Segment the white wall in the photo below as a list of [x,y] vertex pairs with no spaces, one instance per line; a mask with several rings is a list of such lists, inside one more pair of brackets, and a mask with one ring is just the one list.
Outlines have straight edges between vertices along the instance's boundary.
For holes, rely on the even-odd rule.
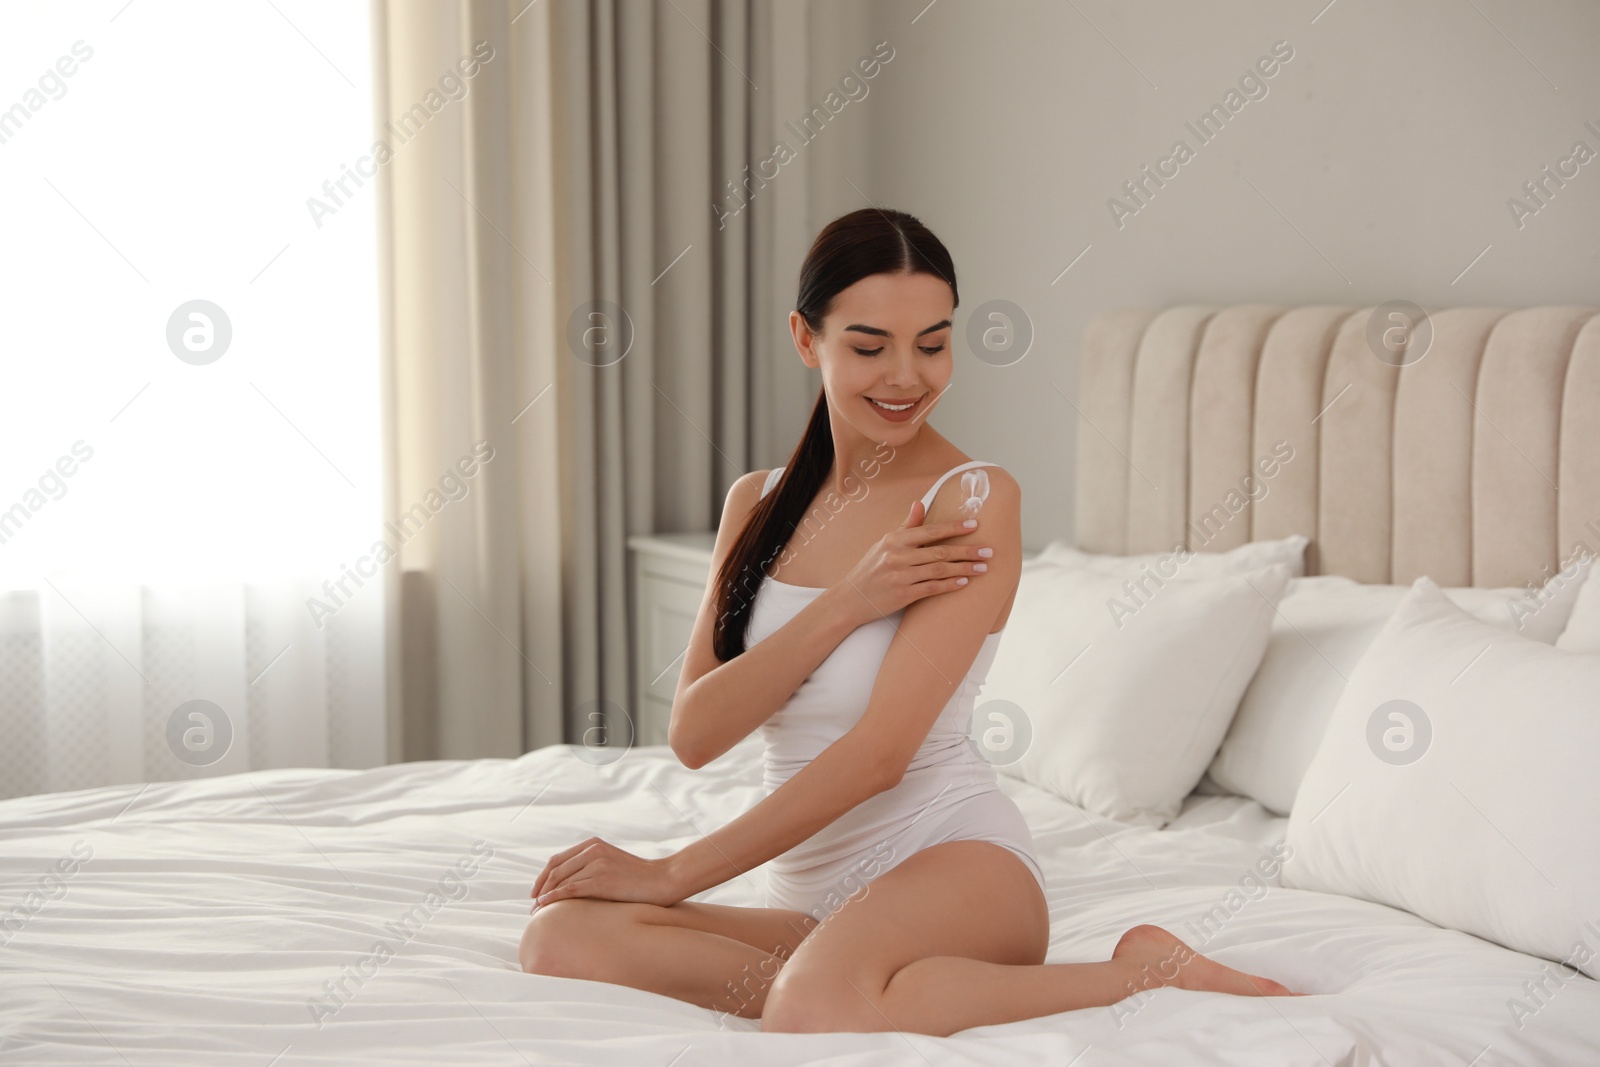
[[[891,42],[895,58],[808,148],[807,232],[870,200],[916,213],[952,248],[960,287],[956,380],[931,419],[968,454],[1005,464],[1028,489],[1023,540],[1030,549],[1071,533],[1077,351],[1086,322],[1107,309],[1192,302],[1367,305],[1404,297],[1425,307],[1600,302],[1600,158],[1587,164],[1519,229],[1506,202],[1583,142],[1599,153],[1600,77],[1600,4],[1578,0],[1344,0],[1127,3],[1095,0],[815,0],[808,14],[810,96],[817,99],[879,41]],[[994,367],[969,355],[963,338],[968,312],[997,297],[1023,307],[1037,332],[1030,354],[1012,366]],[[1294,54],[1208,145],[1186,129],[1279,41]],[[1144,207],[1117,227],[1106,203],[1182,137],[1197,151]],[[780,263],[779,282],[799,265]]]

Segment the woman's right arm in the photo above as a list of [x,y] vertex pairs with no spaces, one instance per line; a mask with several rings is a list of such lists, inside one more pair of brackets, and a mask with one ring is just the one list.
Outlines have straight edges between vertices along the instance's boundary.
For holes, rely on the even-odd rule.
[[725,753],[769,718],[858,624],[859,619],[843,610],[836,587],[821,593],[772,635],[724,664],[714,655],[712,637],[715,618],[716,576],[759,498],[767,471],[746,473],[730,487],[720,521],[707,588],[694,624],[675,692],[669,727],[669,745],[685,767],[698,768]]
[[[988,549],[973,545],[932,544],[972,532],[957,521],[923,526],[920,501],[913,504],[905,524],[886,534],[868,551],[845,578],[820,593],[778,630],[725,663],[716,658],[712,642],[717,574],[757,502],[768,471],[745,474],[728,491],[713,554],[710,576],[676,686],[668,733],[669,745],[684,765],[696,769],[724,754],[781,708],[802,683],[857,626],[900,610],[917,599],[958,590],[980,571],[974,565]],[[752,581],[747,594],[753,598],[760,586]]]

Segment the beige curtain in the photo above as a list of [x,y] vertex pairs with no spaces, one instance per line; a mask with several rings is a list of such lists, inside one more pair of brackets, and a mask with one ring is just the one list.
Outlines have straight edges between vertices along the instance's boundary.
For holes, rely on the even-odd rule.
[[[787,455],[815,393],[782,352],[794,278],[774,278],[773,218],[805,190],[801,174],[751,196],[742,211],[726,186],[771,149],[780,94],[771,91],[773,26],[772,0],[376,0],[382,116],[393,157],[379,169],[386,242],[385,398],[390,517],[406,539],[390,566],[391,759],[504,757],[550,743],[582,740],[598,711],[631,710],[628,536],[639,533],[714,529],[727,487],[739,474]],[[613,744],[628,739],[613,711],[608,724]]]

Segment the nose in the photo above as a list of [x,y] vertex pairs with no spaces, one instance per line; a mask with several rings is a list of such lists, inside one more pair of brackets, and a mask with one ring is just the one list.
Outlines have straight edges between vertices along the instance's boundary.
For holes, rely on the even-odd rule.
[[885,371],[885,386],[897,389],[909,389],[917,383],[917,375],[912,354],[904,351],[897,351],[893,359],[889,361]]

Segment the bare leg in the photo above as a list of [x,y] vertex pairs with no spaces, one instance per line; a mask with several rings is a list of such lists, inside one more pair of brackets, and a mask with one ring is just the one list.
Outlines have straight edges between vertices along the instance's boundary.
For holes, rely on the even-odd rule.
[[[1165,986],[1249,996],[1294,995],[1279,983],[1229,968],[1196,953],[1169,932],[1154,926],[1139,926],[1125,933],[1109,962],[1030,965],[997,964],[957,956],[933,956],[911,962],[893,974],[876,1000],[884,1016],[902,1029],[945,1036],[970,1027],[1031,1018],[1079,1008],[1108,1006],[1139,993]],[[873,990],[862,989],[870,1000]]]
[[775,909],[733,907],[685,902],[668,907],[571,897],[540,908],[526,929],[518,954],[525,972],[615,983],[665,995],[720,1012],[754,1019],[760,1016],[767,993],[784,962],[817,923],[801,913]]
[[1123,935],[1113,953],[1113,959],[1137,963],[1139,975],[1133,993],[1164,984],[1197,991],[1212,991],[1244,996],[1298,996],[1276,981],[1230,968],[1198,953],[1170,932],[1155,925],[1141,925],[1131,929]]
[[865,895],[846,904],[802,944],[779,973],[761,1019],[764,1031],[866,1032],[893,1029],[944,1036],[975,1026],[1022,1020],[1079,1008],[1110,1005],[1142,991],[1165,985],[1250,995],[1281,995],[1288,992],[1276,983],[1228,968],[1200,955],[1159,927],[1139,926],[1125,933],[1108,962],[1044,965],[1049,916],[1039,888],[1015,854],[988,842],[965,841],[931,845],[871,882]]

